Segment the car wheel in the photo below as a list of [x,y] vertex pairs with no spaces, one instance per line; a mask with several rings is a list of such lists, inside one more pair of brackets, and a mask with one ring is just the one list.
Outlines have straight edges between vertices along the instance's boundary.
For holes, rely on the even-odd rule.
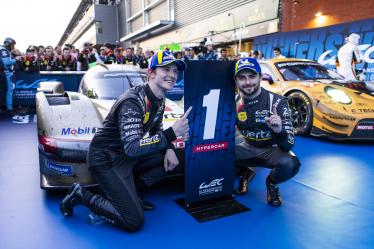
[[291,109],[293,124],[295,134],[302,135],[308,135],[312,127],[313,119],[313,111],[312,104],[310,100],[307,95],[302,92],[298,91],[294,92],[293,92],[287,96],[290,109]]

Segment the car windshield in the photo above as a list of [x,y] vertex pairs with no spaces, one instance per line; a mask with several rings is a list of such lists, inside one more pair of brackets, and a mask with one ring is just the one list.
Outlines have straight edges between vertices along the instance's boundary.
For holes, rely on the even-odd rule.
[[329,71],[324,67],[318,63],[312,62],[295,61],[293,62],[282,62],[276,63],[276,66],[283,77],[286,81],[303,80],[329,79],[333,79],[338,80],[343,79],[337,74]]
[[116,99],[123,93],[128,89],[145,83],[146,81],[146,75],[137,73],[109,72],[111,73],[105,73],[97,74],[91,79],[87,79],[86,84],[87,89],[86,94],[89,97],[100,99],[112,100]]

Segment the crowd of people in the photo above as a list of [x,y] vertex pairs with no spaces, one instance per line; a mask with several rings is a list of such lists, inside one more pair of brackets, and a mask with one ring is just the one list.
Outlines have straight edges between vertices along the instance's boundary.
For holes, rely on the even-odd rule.
[[[16,60],[15,70],[32,72],[37,71],[84,71],[88,70],[90,66],[97,63],[112,64],[131,64],[140,66],[142,68],[148,68],[149,63],[154,51],[147,49],[143,50],[141,47],[129,47],[125,48],[107,43],[101,46],[95,45],[87,41],[79,51],[74,45],[68,44],[61,46],[41,46],[30,45],[24,53],[16,49],[11,50],[12,55]],[[207,60],[230,61],[237,61],[241,56],[228,53],[228,48],[219,48],[217,52],[211,43],[206,43],[205,46],[186,47],[181,51],[176,51],[172,54],[178,59],[185,60]],[[250,57],[260,60],[264,59],[263,55],[261,51],[251,51],[249,54]]]
[[[85,42],[80,50],[73,45],[67,43],[63,46],[41,46],[30,45],[24,53],[15,48],[16,42],[13,38],[6,38],[2,46],[1,51],[2,64],[6,64],[3,70],[6,75],[8,84],[2,84],[2,86],[7,88],[6,95],[0,99],[7,99],[6,108],[8,112],[12,113],[13,109],[12,98],[13,86],[8,82],[12,82],[13,74],[16,71],[34,72],[39,71],[86,71],[91,67],[98,63],[111,64],[126,64],[137,65],[141,68],[146,69],[149,67],[150,61],[155,52],[149,49],[144,50],[140,47],[128,47],[125,49],[120,46],[106,43],[101,46],[92,44],[91,42]],[[230,54],[228,49],[224,47],[215,49],[211,41],[207,41],[204,45],[193,47],[186,47],[181,51],[172,51],[175,58],[183,61],[194,60],[206,60],[210,61],[214,60],[223,61],[236,61],[240,59],[241,55]],[[261,51],[250,51],[246,56],[263,61],[264,57]],[[274,48],[274,58],[282,58],[279,48]],[[167,47],[165,51],[170,51]]]

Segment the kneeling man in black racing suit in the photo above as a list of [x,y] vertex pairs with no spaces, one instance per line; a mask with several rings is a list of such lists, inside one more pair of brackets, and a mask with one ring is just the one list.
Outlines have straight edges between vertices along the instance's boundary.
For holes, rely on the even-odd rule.
[[184,140],[188,139],[189,130],[187,117],[191,108],[187,111],[183,117],[175,122],[172,127],[162,130],[162,121],[165,105],[165,95],[167,90],[171,90],[176,82],[178,72],[186,69],[184,61],[176,60],[170,52],[161,51],[152,56],[148,74],[148,83],[128,90],[116,101],[103,123],[103,127],[96,133],[90,145],[87,159],[90,171],[103,192],[104,196],[91,193],[75,182],[67,195],[60,204],[60,209],[64,216],[71,216],[73,212],[73,207],[79,204],[83,204],[96,214],[105,217],[116,226],[125,231],[132,232],[139,230],[144,224],[144,203],[137,194],[140,188],[151,185],[165,177],[167,171],[173,170],[179,163],[171,142],[182,135]]
[[293,155],[290,151],[294,144],[295,140],[292,123],[291,114],[288,104],[287,99],[281,96],[270,92],[260,86],[261,76],[261,68],[256,60],[252,58],[242,58],[236,63],[235,74],[235,80],[239,93],[236,100],[237,106],[237,115],[236,126],[237,130],[236,143],[236,164],[240,169],[239,187],[236,191],[237,195],[247,193],[248,183],[254,175],[253,170],[248,166],[253,166],[266,167],[272,169],[266,180],[267,194],[267,202],[273,206],[280,206],[282,201],[279,192],[278,184],[286,181],[293,177],[299,170],[300,163],[297,157]]

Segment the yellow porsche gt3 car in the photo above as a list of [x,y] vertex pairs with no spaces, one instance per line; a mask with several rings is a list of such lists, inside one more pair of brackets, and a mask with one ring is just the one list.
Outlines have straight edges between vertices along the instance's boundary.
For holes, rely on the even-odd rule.
[[296,134],[327,137],[333,139],[349,139],[374,140],[374,87],[373,83],[354,81],[346,81],[341,76],[334,72],[327,69],[318,63],[310,60],[292,59],[276,59],[260,62],[263,75],[261,83],[262,87],[281,95],[287,96],[292,113],[293,123]]

